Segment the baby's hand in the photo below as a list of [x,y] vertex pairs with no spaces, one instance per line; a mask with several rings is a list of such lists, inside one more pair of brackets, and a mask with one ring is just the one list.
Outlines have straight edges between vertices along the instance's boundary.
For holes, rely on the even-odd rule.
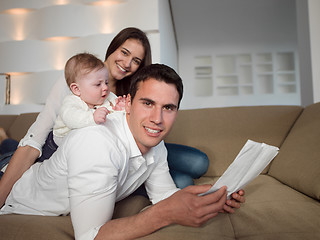
[[124,96],[119,96],[115,101],[115,106],[112,107],[113,110],[117,111],[121,111],[125,109],[126,95],[122,95]]
[[106,116],[107,116],[109,112],[106,107],[101,107],[97,109],[96,109],[93,114],[93,117],[96,124],[101,124],[105,122],[106,120]]

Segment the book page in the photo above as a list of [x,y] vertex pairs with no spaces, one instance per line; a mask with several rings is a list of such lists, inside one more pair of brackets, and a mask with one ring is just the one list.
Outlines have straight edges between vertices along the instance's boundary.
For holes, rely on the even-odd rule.
[[227,186],[228,197],[229,199],[231,194],[240,190],[260,174],[264,169],[274,158],[278,154],[279,148],[274,146],[268,145],[264,143],[260,143],[248,140],[239,153],[233,162],[224,173],[212,187],[210,190],[200,195],[205,195],[216,191],[223,186]]

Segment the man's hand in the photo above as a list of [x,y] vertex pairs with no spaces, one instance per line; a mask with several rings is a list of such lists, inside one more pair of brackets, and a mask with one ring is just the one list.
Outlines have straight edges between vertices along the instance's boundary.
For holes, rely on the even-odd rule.
[[228,200],[227,201],[225,205],[224,204],[223,212],[233,213],[235,212],[234,208],[240,208],[241,204],[245,202],[245,196],[244,198],[245,193],[242,189],[235,193],[232,194],[230,199]]
[[106,116],[107,116],[109,112],[106,107],[101,107],[97,109],[96,109],[93,114],[93,117],[96,124],[101,124],[105,122],[106,120]]
[[200,185],[196,186],[189,186],[177,192],[167,199],[162,202],[166,206],[162,206],[165,210],[166,217],[169,221],[168,225],[174,223],[182,225],[197,227],[202,225],[212,218],[218,215],[218,213],[222,211],[227,199],[226,187],[222,187],[217,191],[213,193],[202,196],[198,196],[198,195],[207,191],[210,189],[211,185]]

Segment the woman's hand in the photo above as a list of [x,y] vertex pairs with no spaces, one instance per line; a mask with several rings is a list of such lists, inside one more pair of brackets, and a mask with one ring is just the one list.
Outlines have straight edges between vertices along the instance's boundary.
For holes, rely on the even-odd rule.
[[124,96],[119,96],[115,101],[115,107],[114,105],[113,110],[117,111],[121,111],[125,109],[126,97],[126,95],[122,95]]

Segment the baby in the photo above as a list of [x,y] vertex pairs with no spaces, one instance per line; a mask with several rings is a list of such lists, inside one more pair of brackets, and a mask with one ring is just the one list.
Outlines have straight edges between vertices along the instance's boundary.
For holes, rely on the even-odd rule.
[[97,124],[105,123],[107,114],[114,111],[124,111],[125,97],[118,97],[109,90],[108,83],[108,71],[103,62],[92,54],[86,53],[81,53],[70,58],[67,62],[65,68],[65,78],[68,85],[73,94],[69,95],[64,99],[53,129],[53,140],[58,146],[61,144],[63,137],[67,135],[71,130]]

